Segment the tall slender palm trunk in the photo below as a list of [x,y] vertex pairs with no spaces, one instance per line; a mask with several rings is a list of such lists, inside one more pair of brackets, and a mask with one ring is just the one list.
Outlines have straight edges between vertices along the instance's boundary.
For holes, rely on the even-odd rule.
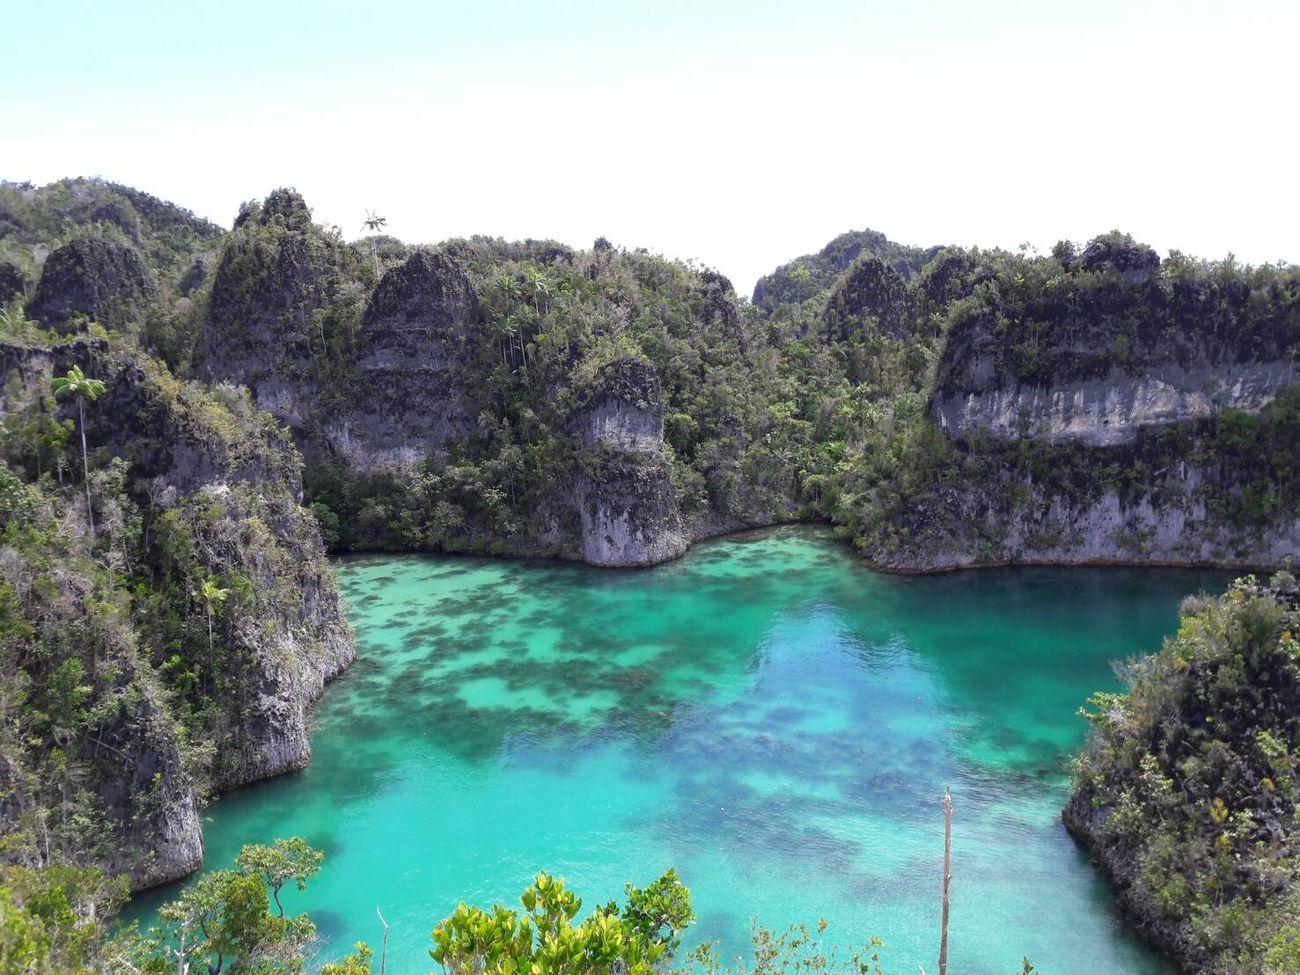
[[213,682],[215,659],[213,628],[213,613],[210,607],[206,610],[207,620],[209,651],[207,663],[207,672],[203,680],[208,690],[211,688]]
[[78,398],[79,420],[79,426],[83,458],[83,468],[88,520],[92,544],[96,536],[93,518],[93,510],[91,490],[89,482],[88,457],[84,412],[84,400]]

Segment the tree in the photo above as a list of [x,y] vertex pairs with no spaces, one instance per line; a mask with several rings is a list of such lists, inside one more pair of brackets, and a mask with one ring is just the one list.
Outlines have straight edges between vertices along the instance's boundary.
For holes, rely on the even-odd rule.
[[[367,210],[365,219],[362,226],[373,235],[377,234],[386,226],[387,220],[373,211]],[[376,277],[377,282],[380,275],[380,268],[377,248],[377,244],[372,235],[371,245]]]
[[326,964],[322,967],[321,975],[371,975],[371,960],[374,953],[365,942],[357,942],[354,946],[354,953],[347,956],[339,962]]
[[207,632],[209,649],[208,660],[208,668],[210,675],[213,671],[215,659],[213,625],[215,616],[229,595],[230,589],[219,587],[214,578],[205,578],[195,594],[204,607],[207,621]]
[[245,845],[234,863],[242,873],[260,876],[270,890],[280,917],[284,917],[284,910],[280,900],[280,891],[288,881],[293,880],[300,891],[305,889],[307,881],[319,871],[324,854],[313,848],[301,837],[278,839],[270,846],[258,844]]
[[676,971],[697,972],[701,975],[782,975],[801,972],[807,975],[832,975],[837,972],[855,975],[883,975],[880,950],[884,942],[873,936],[859,944],[829,944],[825,938],[830,923],[821,918],[813,927],[803,923],[791,925],[783,930],[768,928],[751,919],[752,954],[747,958],[738,954],[727,964],[718,953],[716,943],[706,942],[693,949],[688,956],[690,965]]
[[79,428],[81,441],[88,520],[92,543],[95,537],[95,532],[88,466],[88,457],[84,408],[86,402],[94,402],[105,390],[105,383],[97,379],[87,378],[79,366],[75,365],[63,376],[54,378],[52,384],[55,396],[70,395],[76,400],[78,408]]
[[[627,884],[625,888],[627,903],[622,913],[623,919],[645,938],[664,945],[670,955],[680,946],[680,932],[694,920],[689,891],[679,878],[674,869],[670,868],[655,882],[643,889]],[[612,913],[617,908],[612,902],[605,908]]]
[[541,872],[522,894],[523,915],[499,905],[488,911],[461,903],[451,915],[436,926],[432,936],[436,946],[429,953],[448,975],[467,975],[471,973],[562,972],[568,975],[606,975],[613,970],[629,975],[651,975],[676,947],[676,934],[694,922],[689,893],[671,869],[644,891],[628,886],[629,904],[620,912],[613,902],[598,908],[577,926],[572,923],[583,903],[560,879]]
[[204,875],[177,899],[158,910],[164,927],[154,932],[149,947],[154,958],[170,956],[178,973],[193,972],[200,963],[210,975],[249,975],[265,973],[296,973],[302,970],[305,951],[316,933],[314,926],[306,914],[291,918],[270,915],[266,883],[261,876],[236,870],[222,870]]
[[545,273],[534,267],[528,267],[525,271],[525,277],[533,295],[533,307],[539,318],[542,314],[540,302],[542,298],[549,298],[552,292],[552,284],[550,279]]
[[30,975],[71,975],[88,971],[105,949],[110,919],[128,898],[128,887],[124,877],[109,878],[97,869],[58,865],[38,869],[0,864],[0,972]]
[[[494,323],[497,337],[501,343],[503,364],[510,368],[513,364],[513,341],[518,325],[515,315],[507,314],[495,319]],[[509,353],[509,359],[507,362],[507,349]]]

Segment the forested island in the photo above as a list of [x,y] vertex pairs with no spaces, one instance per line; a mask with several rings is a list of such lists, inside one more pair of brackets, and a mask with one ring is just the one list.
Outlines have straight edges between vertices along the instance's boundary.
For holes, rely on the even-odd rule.
[[[1130,666],[1128,696],[1099,698],[1065,823],[1102,864],[1134,922],[1191,972],[1298,972],[1294,881],[1300,712],[1295,583],[1287,569],[1300,544],[1300,268],[1160,255],[1118,231],[1046,254],[898,244],[871,230],[846,234],[764,277],[746,301],[721,273],[597,239],[592,248],[478,237],[416,247],[377,233],[350,243],[288,188],[242,206],[229,231],[130,187],[85,179],[0,186],[0,361],[4,374],[0,460],[0,863],[0,957],[29,972],[175,970],[181,936],[212,971],[292,970],[306,964],[311,922],[277,913],[279,886],[309,879],[320,857],[288,838],[192,889],[154,939],[111,935],[106,923],[127,894],[191,874],[203,861],[201,810],[215,795],[307,764],[309,706],[357,654],[327,552],[434,552],[546,557],[614,568],[675,560],[698,541],[737,530],[797,522],[827,523],[870,567],[907,573],[1025,564],[1177,565],[1256,572],[1221,596],[1188,602],[1179,633],[1158,656]],[[434,958],[451,972],[506,957],[499,946],[587,939],[632,972],[661,963],[690,917],[688,895],[672,875],[583,921],[581,935],[539,934],[577,918],[568,894],[543,875],[523,901],[542,921],[450,917]],[[329,971],[349,975],[379,968],[371,945]]]

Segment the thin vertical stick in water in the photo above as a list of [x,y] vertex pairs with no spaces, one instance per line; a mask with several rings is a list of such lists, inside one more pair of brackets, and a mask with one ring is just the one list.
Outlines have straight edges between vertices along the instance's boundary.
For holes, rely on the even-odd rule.
[[389,927],[382,914],[379,907],[376,907],[376,912],[381,923],[384,929],[384,935],[381,953],[381,962],[379,975],[385,975],[386,963],[386,955],[389,938]]
[[949,891],[951,879],[950,859],[951,851],[952,805],[950,788],[947,788],[944,795],[945,835],[943,870],[943,878],[941,936],[939,959],[939,975],[947,975],[947,953],[949,910]]

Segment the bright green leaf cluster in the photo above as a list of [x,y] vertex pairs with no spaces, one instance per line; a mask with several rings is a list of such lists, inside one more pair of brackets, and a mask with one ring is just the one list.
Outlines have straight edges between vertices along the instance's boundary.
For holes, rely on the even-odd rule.
[[461,903],[451,915],[436,926],[432,936],[436,946],[429,953],[448,975],[598,975],[616,971],[630,975],[647,975],[678,946],[677,934],[694,921],[689,892],[672,869],[644,890],[628,886],[628,903],[620,912],[614,902],[599,908],[579,924],[573,925],[583,903],[560,879],[540,872],[521,897],[524,914],[498,905],[488,911]]

